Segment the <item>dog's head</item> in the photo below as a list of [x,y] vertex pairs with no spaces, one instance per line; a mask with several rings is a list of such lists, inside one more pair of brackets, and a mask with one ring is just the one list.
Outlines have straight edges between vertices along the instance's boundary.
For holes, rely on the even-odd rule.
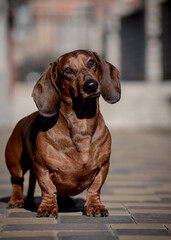
[[91,98],[98,98],[101,94],[105,100],[110,103],[116,103],[120,98],[121,94],[121,90],[119,78],[119,72],[114,66],[100,58],[97,53],[92,52],[85,50],[78,50],[65,54],[57,59],[54,63],[49,64],[46,71],[38,81],[34,87],[32,95],[36,104],[41,115],[48,117],[55,115],[59,111],[61,99],[67,103],[72,102],[72,99],[75,98],[87,100]]

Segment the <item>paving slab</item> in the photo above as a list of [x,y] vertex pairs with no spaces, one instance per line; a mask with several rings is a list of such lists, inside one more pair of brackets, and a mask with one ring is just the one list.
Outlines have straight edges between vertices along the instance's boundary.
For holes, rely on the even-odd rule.
[[60,218],[60,222],[63,223],[99,223],[110,224],[115,223],[119,224],[126,223],[133,223],[133,221],[131,217],[129,216],[125,216],[115,215],[117,216],[101,217],[95,217],[79,216],[61,216]]
[[82,240],[99,240],[97,239],[102,240],[117,240],[116,236],[112,232],[100,231],[98,233],[94,231],[88,231],[90,232],[85,231],[86,232],[67,232],[63,233],[65,232],[58,233],[58,236],[59,240],[77,240],[75,239]]
[[132,215],[132,216],[134,219],[136,223],[153,223],[166,224],[170,224],[171,222],[171,214],[159,213],[135,213],[133,214]]
[[44,232],[44,231],[48,232],[55,231],[92,231],[97,231],[98,234],[98,232],[103,230],[108,231],[106,224],[98,223],[93,224],[89,223],[84,224],[80,223],[69,223],[55,224],[57,225],[52,224],[48,224],[44,225],[40,224],[36,224],[32,223],[33,224],[7,224],[2,226],[2,231],[12,231],[40,231]]
[[77,240],[75,239],[80,240],[117,240],[117,238],[111,235],[102,235],[104,236],[95,234],[91,235],[92,234],[86,235],[85,233],[81,233],[84,235],[79,235],[71,234],[68,236],[59,236],[59,240]]

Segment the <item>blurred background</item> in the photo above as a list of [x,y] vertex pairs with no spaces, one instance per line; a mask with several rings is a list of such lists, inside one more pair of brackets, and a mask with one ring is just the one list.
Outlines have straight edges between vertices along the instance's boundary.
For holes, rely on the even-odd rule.
[[46,68],[49,63],[54,61],[61,55],[67,52],[78,49],[86,49],[95,51],[105,59],[117,67],[121,73],[122,95],[120,102],[115,105],[110,105],[106,103],[101,99],[101,110],[109,128],[165,129],[166,130],[171,129],[171,0],[47,0],[0,0],[0,129],[12,128],[18,120],[36,110],[31,94],[34,85]]

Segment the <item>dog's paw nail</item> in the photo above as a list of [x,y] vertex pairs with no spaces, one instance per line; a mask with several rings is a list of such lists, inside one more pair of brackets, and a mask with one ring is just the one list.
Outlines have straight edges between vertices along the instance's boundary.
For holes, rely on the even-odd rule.
[[44,212],[39,212],[37,213],[37,217],[43,217],[45,212],[43,211]]
[[44,210],[41,214],[41,217],[44,217],[45,216],[45,212]]
[[19,204],[18,207],[19,208],[23,208],[23,204]]
[[52,215],[57,219],[58,217],[58,213],[56,212]]
[[108,217],[109,215],[108,211],[106,210],[101,210],[100,212],[102,217]]
[[46,217],[49,217],[51,213],[50,212],[49,210],[46,215]]
[[96,214],[93,210],[92,215],[94,217],[96,217]]
[[37,213],[36,217],[40,217],[40,213]]
[[102,217],[106,216],[105,215],[105,211],[100,211]]

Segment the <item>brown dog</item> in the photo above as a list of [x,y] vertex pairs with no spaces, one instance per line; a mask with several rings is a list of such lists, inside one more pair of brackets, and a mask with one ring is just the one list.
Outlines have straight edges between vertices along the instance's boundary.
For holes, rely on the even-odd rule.
[[101,204],[100,197],[100,191],[108,172],[111,149],[111,137],[99,109],[99,99],[100,93],[106,101],[110,103],[116,103],[120,98],[121,92],[119,78],[119,71],[113,66],[99,57],[96,53],[84,50],[77,50],[62,56],[50,65],[34,87],[32,95],[39,111],[32,114],[20,120],[14,129],[6,148],[6,162],[11,175],[11,180],[13,188],[13,193],[6,207],[21,207],[24,205],[23,186],[23,175],[30,169],[30,178],[27,198],[27,202],[33,201],[33,197],[36,179],[38,181],[42,194],[42,200],[37,212],[37,216],[41,217],[45,217],[51,214],[56,217],[58,213],[58,208],[56,195],[63,196],[71,196],[76,195],[88,188],[85,206],[85,211],[88,216],[94,215],[108,216],[108,212],[104,205]]

